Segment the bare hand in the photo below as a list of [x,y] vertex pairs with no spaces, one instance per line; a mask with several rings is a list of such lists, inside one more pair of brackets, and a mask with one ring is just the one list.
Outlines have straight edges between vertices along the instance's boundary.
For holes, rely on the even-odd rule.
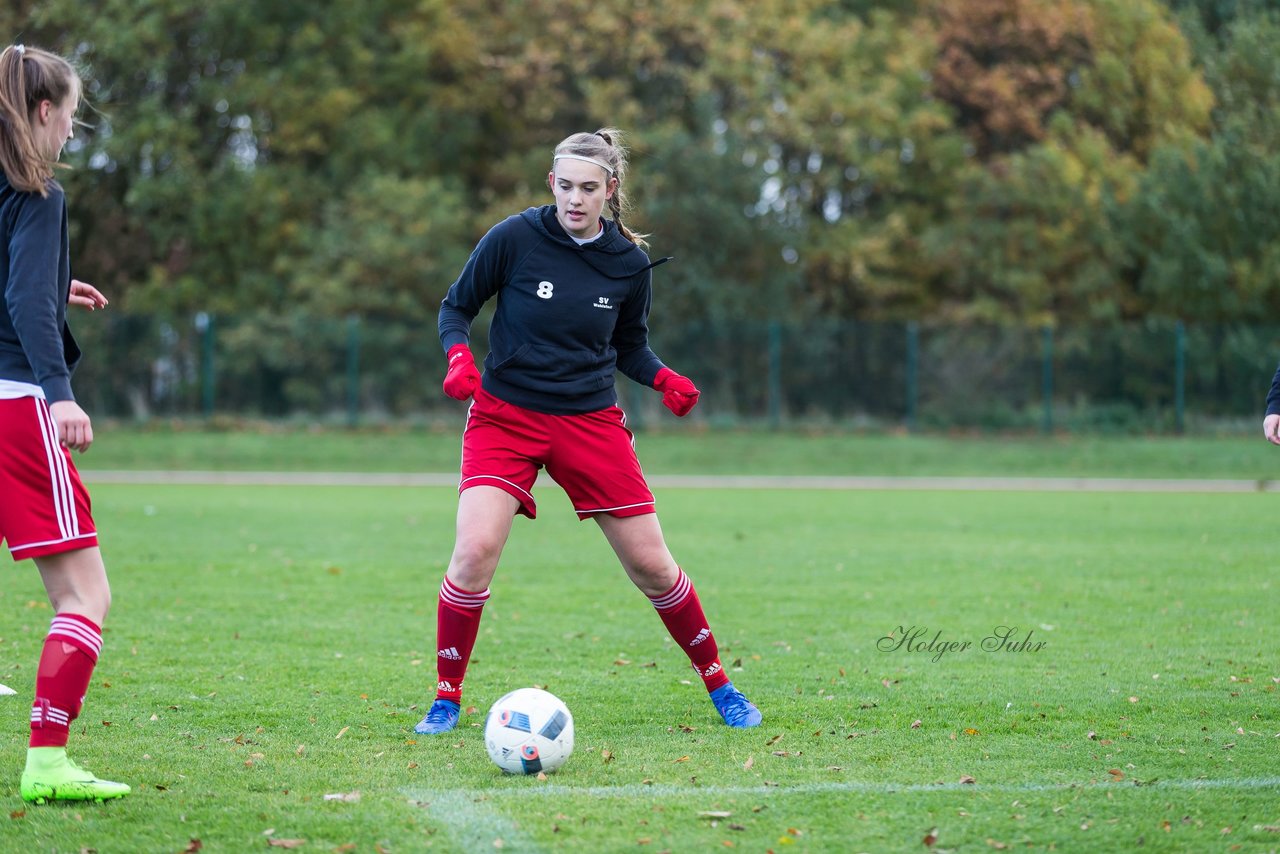
[[1264,421],[1264,435],[1267,440],[1273,444],[1280,445],[1280,414],[1267,415]]
[[86,307],[91,311],[101,308],[105,308],[108,304],[106,297],[92,285],[72,278],[68,300],[68,305],[78,305]]
[[89,416],[73,400],[65,400],[50,404],[49,409],[55,422],[60,443],[72,450],[83,452],[88,449],[93,441],[93,432]]

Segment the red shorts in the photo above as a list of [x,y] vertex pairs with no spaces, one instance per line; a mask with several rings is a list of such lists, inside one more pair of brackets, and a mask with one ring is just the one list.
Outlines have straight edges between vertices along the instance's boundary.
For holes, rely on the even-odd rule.
[[98,545],[88,493],[81,481],[68,449],[59,443],[55,424],[45,401],[33,396],[13,399],[0,399],[0,542],[7,541],[14,560],[39,557]]
[[475,485],[496,486],[520,501],[519,513],[536,519],[536,505],[532,492],[538,470],[545,467],[549,475],[564,489],[581,520],[602,513],[620,517],[655,513],[654,497],[645,480],[634,449],[634,435],[625,427],[625,414],[618,406],[580,415],[548,415],[509,404],[479,389],[470,408],[463,439],[460,492]]

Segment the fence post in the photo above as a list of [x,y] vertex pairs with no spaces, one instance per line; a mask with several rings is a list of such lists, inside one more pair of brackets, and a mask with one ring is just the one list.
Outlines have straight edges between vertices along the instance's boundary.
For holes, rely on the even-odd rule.
[[1043,433],[1048,434],[1052,433],[1053,427],[1053,409],[1052,405],[1053,387],[1053,358],[1054,340],[1053,327],[1045,324],[1042,335],[1042,388],[1043,404],[1042,423],[1041,428]]
[[769,321],[768,328],[768,405],[770,425],[775,430],[781,428],[782,412],[782,387],[781,372],[782,350],[782,332],[780,322],[776,319]]
[[1175,325],[1175,429],[1178,434],[1183,434],[1185,426],[1185,376],[1186,336],[1184,323],[1180,319]]
[[360,388],[359,355],[361,341],[359,317],[354,313],[347,316],[347,350],[346,354],[347,402],[347,419],[348,427],[354,428],[358,425]]
[[918,385],[917,372],[918,368],[919,326],[916,321],[911,321],[906,324],[906,343],[907,347],[906,360],[906,426],[909,432],[914,432],[916,428]]
[[201,360],[200,365],[201,387],[201,410],[204,417],[211,418],[214,408],[215,367],[214,362],[214,318],[212,314],[201,311],[195,315],[194,325],[201,338]]

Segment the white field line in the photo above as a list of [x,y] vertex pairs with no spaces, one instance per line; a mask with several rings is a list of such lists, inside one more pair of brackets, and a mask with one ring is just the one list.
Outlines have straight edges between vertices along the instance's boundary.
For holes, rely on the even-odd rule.
[[[894,491],[960,491],[1225,493],[1280,492],[1280,480],[1256,479],[1200,479],[1114,478],[822,476],[684,475],[653,475],[647,479],[654,488],[779,489]],[[95,470],[81,470],[81,474],[89,483],[118,484],[333,486],[407,487],[458,486],[457,473],[281,472],[241,471],[171,471]],[[546,473],[539,476],[546,486]]]
[[[465,791],[428,791],[402,790],[412,801],[429,810],[432,818],[443,826],[448,835],[461,851],[472,852],[493,851],[532,852],[541,850],[517,826],[489,804],[484,795]],[[501,849],[496,843],[501,839]]]
[[531,781],[529,787],[442,791],[417,788],[401,789],[403,794],[424,805],[448,805],[452,812],[459,799],[465,803],[484,803],[505,798],[546,797],[636,798],[640,797],[698,799],[732,796],[779,797],[802,795],[853,793],[860,794],[879,794],[961,792],[1010,794],[1094,789],[1115,792],[1130,789],[1172,789],[1186,791],[1209,789],[1275,789],[1280,793],[1280,775],[1263,777],[1157,780],[1140,786],[1108,780],[1084,783],[975,783],[899,784],[849,781],[792,785],[728,786],[690,786],[659,784],[634,784],[598,787],[579,787]]
[[[776,797],[853,793],[858,794],[885,794],[946,792],[1016,794],[1080,790],[1092,788],[1112,792],[1136,787],[1110,781],[1084,784],[1057,784],[1037,783],[1015,784],[905,784],[854,782],[817,783],[783,786],[695,786],[630,784],[612,787],[577,787],[531,781],[528,787],[480,790],[438,790],[407,788],[400,790],[410,801],[429,812],[462,851],[494,851],[501,839],[501,851],[536,852],[542,850],[496,808],[494,802],[530,797],[584,797],[606,799],[678,798],[687,803],[708,803],[727,796]],[[1280,793],[1280,776],[1227,779],[1204,779],[1156,781],[1141,788],[1189,791],[1204,789],[1275,789]]]

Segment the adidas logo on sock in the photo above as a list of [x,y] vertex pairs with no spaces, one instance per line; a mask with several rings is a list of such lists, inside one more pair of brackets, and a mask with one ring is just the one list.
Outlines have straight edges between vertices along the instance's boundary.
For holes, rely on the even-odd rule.
[[447,680],[440,680],[438,683],[437,690],[439,691],[452,693],[452,692],[461,690],[461,684],[460,682],[456,688],[453,684]]
[[461,660],[461,656],[455,647],[451,647],[446,649],[442,649],[438,651],[438,657],[453,661],[457,661]]
[[709,629],[704,627],[699,632],[695,638],[689,643],[690,647],[695,646],[701,643],[711,637],[711,633]]
[[717,660],[704,671],[698,668],[696,664],[692,666],[700,676],[704,678],[710,677],[716,674],[722,670],[722,664]]

